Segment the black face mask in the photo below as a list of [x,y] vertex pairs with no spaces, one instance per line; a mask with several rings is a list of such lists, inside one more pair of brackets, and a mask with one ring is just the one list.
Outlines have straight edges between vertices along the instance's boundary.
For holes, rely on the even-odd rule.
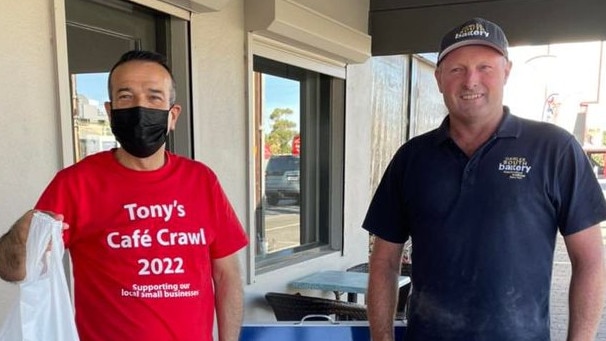
[[134,156],[140,158],[148,157],[158,151],[165,142],[168,131],[168,120],[169,110],[165,110],[140,107],[132,107],[121,109],[111,109],[111,129],[117,140],[125,151]]

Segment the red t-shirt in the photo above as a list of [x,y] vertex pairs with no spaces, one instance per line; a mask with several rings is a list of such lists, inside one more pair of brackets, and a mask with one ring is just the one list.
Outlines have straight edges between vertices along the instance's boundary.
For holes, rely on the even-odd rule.
[[73,264],[74,290],[76,321],[81,341],[151,340],[212,340],[214,313],[214,294],[212,277],[211,260],[232,254],[247,245],[247,237],[214,173],[201,163],[166,152],[167,162],[160,170],[146,172],[130,170],[120,165],[111,151],[95,154],[59,172],[46,189],[35,208],[63,214],[70,227],[64,234],[65,245],[69,250]]

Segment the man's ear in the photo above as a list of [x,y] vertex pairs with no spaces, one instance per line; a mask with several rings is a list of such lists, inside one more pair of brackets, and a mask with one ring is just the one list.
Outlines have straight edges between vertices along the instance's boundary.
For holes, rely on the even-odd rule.
[[111,122],[111,102],[107,101],[109,102],[104,102],[104,107],[107,115]]
[[169,130],[174,131],[176,127],[176,123],[182,109],[180,105],[178,104],[174,104],[171,108],[169,112]]
[[511,70],[513,65],[512,61],[507,60],[506,62],[505,69],[505,75],[504,84],[506,84],[509,77],[510,73]]
[[440,67],[438,65],[434,71],[434,76],[436,80],[436,83],[438,87],[440,93],[443,93],[442,89],[441,78],[441,73],[442,71]]

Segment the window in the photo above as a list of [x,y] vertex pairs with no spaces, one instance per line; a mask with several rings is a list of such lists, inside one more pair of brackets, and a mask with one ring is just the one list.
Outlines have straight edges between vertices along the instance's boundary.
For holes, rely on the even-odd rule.
[[262,273],[329,252],[340,251],[342,247],[343,215],[344,123],[344,80],[336,77],[260,56],[255,54],[253,61],[254,124],[256,128],[254,133],[255,155],[255,201],[256,205],[254,246],[256,273]]
[[89,155],[105,150],[109,150],[119,146],[112,133],[108,117],[103,106],[104,102],[108,101],[107,84],[108,72],[103,73],[80,73],[71,75],[71,85],[75,92],[73,121],[75,160],[79,161]]

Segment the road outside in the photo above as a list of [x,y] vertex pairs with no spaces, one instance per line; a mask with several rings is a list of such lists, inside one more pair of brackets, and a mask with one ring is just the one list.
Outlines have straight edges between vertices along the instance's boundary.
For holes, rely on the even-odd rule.
[[300,245],[300,208],[294,200],[280,200],[277,205],[267,205],[265,212],[265,233],[267,245],[267,252],[270,253],[294,247]]

